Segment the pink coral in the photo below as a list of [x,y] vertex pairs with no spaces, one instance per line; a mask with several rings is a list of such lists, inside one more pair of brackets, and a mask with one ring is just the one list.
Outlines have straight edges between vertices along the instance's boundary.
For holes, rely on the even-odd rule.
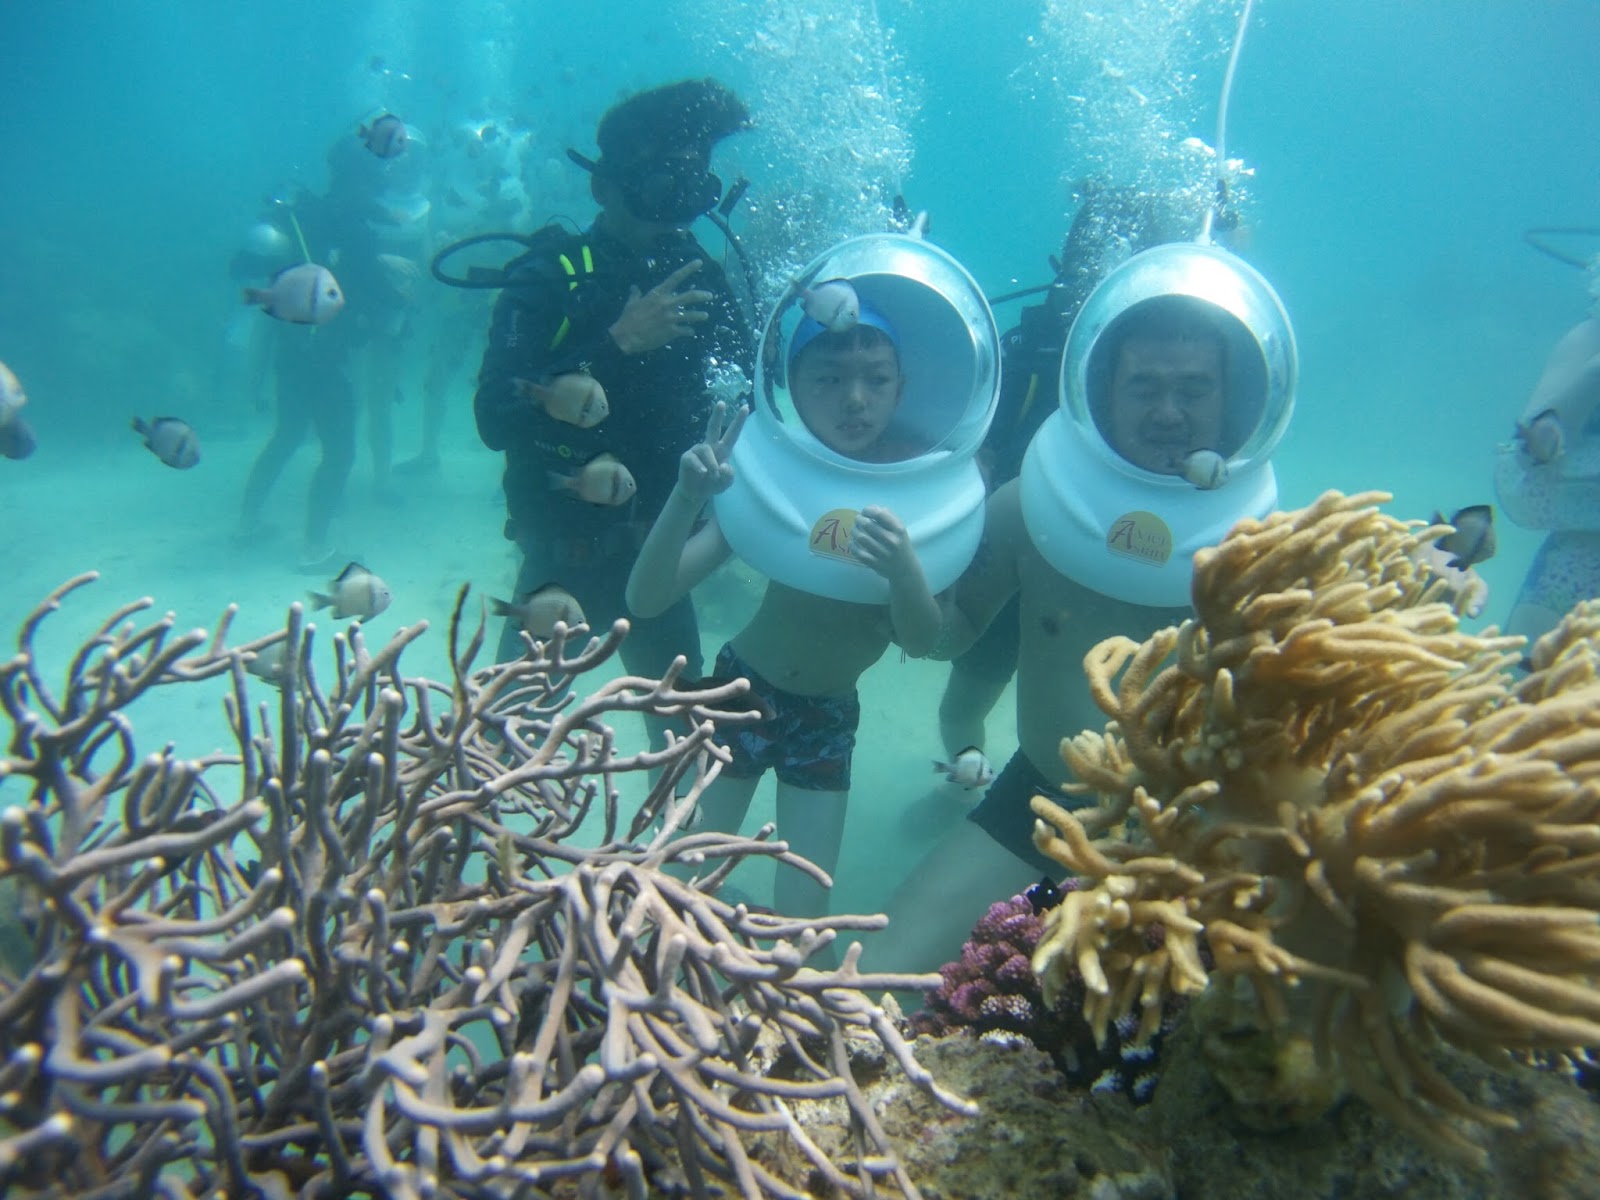
[[[911,1023],[919,1033],[942,1034],[966,1027],[980,1033],[999,1032],[1023,1035],[1051,1056],[1067,1079],[1082,1086],[1119,1087],[1138,1101],[1147,1100],[1155,1080],[1156,1054],[1153,1045],[1136,1050],[1125,1044],[1133,1029],[1112,1028],[1103,1046],[1098,1046],[1081,1015],[1083,992],[1081,981],[1073,977],[1053,1006],[1046,1005],[1040,983],[1030,964],[1043,924],[1031,896],[1020,895],[994,903],[976,924],[957,961],[939,968],[943,985],[929,996],[924,1008],[912,1016]],[[1060,885],[1062,891],[1076,890],[1078,880],[1070,879]]]

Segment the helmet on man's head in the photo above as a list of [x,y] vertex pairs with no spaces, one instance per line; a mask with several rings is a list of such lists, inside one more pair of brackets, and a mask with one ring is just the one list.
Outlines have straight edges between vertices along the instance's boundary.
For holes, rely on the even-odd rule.
[[749,127],[749,111],[733,92],[714,79],[683,80],[638,93],[612,107],[603,116],[595,136],[601,152],[597,162],[569,149],[569,157],[598,177],[616,185],[633,214],[643,220],[685,224],[710,211],[721,198],[722,181],[710,171],[710,156],[717,141]]

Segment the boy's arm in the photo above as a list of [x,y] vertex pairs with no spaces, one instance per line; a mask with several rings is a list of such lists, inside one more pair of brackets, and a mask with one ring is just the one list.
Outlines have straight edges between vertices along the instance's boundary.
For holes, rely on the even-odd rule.
[[729,419],[726,405],[720,402],[714,408],[705,440],[682,455],[678,480],[646,538],[629,576],[626,591],[627,606],[637,617],[657,617],[729,558],[731,550],[713,516],[697,530],[694,525],[709,499],[732,483],[733,471],[727,461],[747,414],[742,408]]
[[995,491],[987,500],[984,534],[976,555],[952,590],[952,602],[947,605],[947,621],[933,657],[953,660],[972,646],[1020,587],[1018,564],[1018,539],[1028,537],[1022,522],[1019,490],[1014,479]]
[[870,505],[859,513],[851,537],[851,554],[886,579],[890,590],[889,610],[895,640],[909,656],[918,657],[928,656],[938,642],[944,621],[944,613],[929,588],[922,566],[903,524],[889,509]]
[[694,524],[705,505],[676,485],[650,530],[631,571],[626,588],[627,607],[636,617],[657,617],[729,558],[731,551],[713,516],[696,530]]

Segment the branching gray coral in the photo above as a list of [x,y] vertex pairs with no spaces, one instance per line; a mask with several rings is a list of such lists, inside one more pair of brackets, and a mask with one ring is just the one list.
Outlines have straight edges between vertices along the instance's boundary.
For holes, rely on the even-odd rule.
[[[917,1195],[851,1076],[845,1037],[876,1037],[916,1081],[961,1111],[970,1106],[940,1091],[863,990],[935,986],[938,978],[861,975],[854,945],[834,970],[807,965],[842,932],[881,927],[881,916],[794,920],[723,902],[715,890],[737,862],[756,855],[820,875],[779,842],[678,829],[723,754],[711,737],[745,687],[680,688],[675,668],[661,681],[622,676],[580,697],[578,683],[617,651],[626,623],[597,638],[562,629],[515,661],[472,670],[484,630],[452,620],[450,682],[403,676],[398,660],[426,626],[408,627],[371,653],[357,625],[334,637],[331,684],[318,683],[314,632],[295,605],[284,631],[229,647],[230,608],[215,635],[176,633],[172,617],[136,626],[147,601],[121,608],[74,654],[59,688],[49,684],[34,648],[39,623],[91,575],[62,586],[23,623],[18,653],[0,667],[0,699],[11,729],[0,776],[0,888],[6,892],[7,960],[0,974],[0,1176],[52,1196],[600,1196],[796,1196],[746,1155],[741,1139],[759,1129],[786,1132],[842,1194],[871,1195],[879,1179]],[[153,688],[221,680],[237,752],[192,759],[139,751],[129,710]],[[795,1096],[843,1096],[858,1132],[856,1161],[831,1164],[787,1113]],[[610,720],[628,711],[679,718],[684,732],[661,751],[622,752]],[[786,1044],[792,1068],[779,1078],[751,1059],[758,1038]],[[253,704],[248,673],[270,657],[276,702]],[[624,821],[621,783],[652,771],[647,800]]]

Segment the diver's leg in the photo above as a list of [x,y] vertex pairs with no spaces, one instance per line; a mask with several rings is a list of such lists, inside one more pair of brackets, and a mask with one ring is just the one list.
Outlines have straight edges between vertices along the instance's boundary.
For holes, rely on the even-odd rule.
[[[985,829],[968,821],[957,821],[922,859],[911,868],[884,907],[889,920],[888,929],[870,936],[863,962],[865,969],[893,973],[935,972],[941,965],[958,959],[969,933],[991,904],[1021,892],[1040,877],[1033,867],[995,840]],[[920,997],[908,996],[902,1001],[920,1007]]]
[[[542,544],[530,538],[520,538],[517,543],[522,552],[522,560],[511,596],[513,603],[522,601],[536,589],[552,578],[552,568],[548,554]],[[522,625],[518,617],[510,616],[503,619],[494,659],[498,664],[520,659],[526,651]]]
[[723,774],[711,783],[698,797],[699,819],[695,826],[696,831],[712,830],[734,834],[738,833],[745,819],[755,791],[760,781],[760,776],[736,778]]
[[290,459],[311,428],[312,414],[303,394],[290,380],[283,380],[281,373],[277,385],[276,409],[274,429],[258,454],[247,476],[243,493],[237,539],[248,540],[262,529],[265,504],[272,488]]
[[[791,851],[808,860],[832,877],[838,865],[848,806],[848,790],[824,791],[806,789],[780,779],[776,789],[777,837],[788,844]],[[783,915],[806,917],[825,916],[830,910],[830,889],[805,872],[779,864],[774,887],[774,908]]]
[[340,506],[345,486],[354,463],[357,419],[357,400],[345,363],[345,370],[331,370],[320,380],[313,418],[321,446],[321,457],[312,476],[305,529],[304,549],[308,564],[336,554],[328,535],[331,523]]
[[[697,799],[697,813],[692,830],[680,825],[678,834],[714,831],[737,834],[744,821],[761,777],[759,773],[743,777],[733,777],[724,773],[705,788]],[[667,873],[682,879],[705,876],[722,864],[720,859],[707,863],[692,864],[676,861],[667,866]],[[730,895],[742,898],[744,894],[736,883],[732,883]],[[739,868],[735,868],[729,880],[739,880]]]
[[986,744],[985,720],[1004,692],[1016,668],[1019,642],[1019,608],[1017,598],[1013,597],[973,645],[951,663],[951,669],[939,707],[940,733],[946,753],[952,757],[969,747],[983,748]]
[[[464,314],[457,309],[440,317],[422,387],[421,442],[417,455],[397,465],[395,472],[405,474],[428,474],[438,471],[440,464],[440,441],[458,365],[472,353],[472,339],[481,334],[484,322],[476,313]],[[473,359],[481,358],[481,349]]]
[[1019,749],[964,821],[957,822],[904,878],[886,905],[890,928],[874,937],[868,961],[873,969],[894,972],[927,972],[956,959],[974,924],[992,903],[1014,896],[1045,875],[1056,880],[1068,872],[1044,856],[1031,843],[1035,819],[1029,802],[1036,793],[1063,799]]
[[394,499],[391,477],[393,463],[394,411],[403,401],[403,393],[399,384],[401,346],[385,344],[368,349],[362,356],[366,367],[363,401],[367,407],[367,427],[369,450],[371,454],[374,492],[380,501]]

